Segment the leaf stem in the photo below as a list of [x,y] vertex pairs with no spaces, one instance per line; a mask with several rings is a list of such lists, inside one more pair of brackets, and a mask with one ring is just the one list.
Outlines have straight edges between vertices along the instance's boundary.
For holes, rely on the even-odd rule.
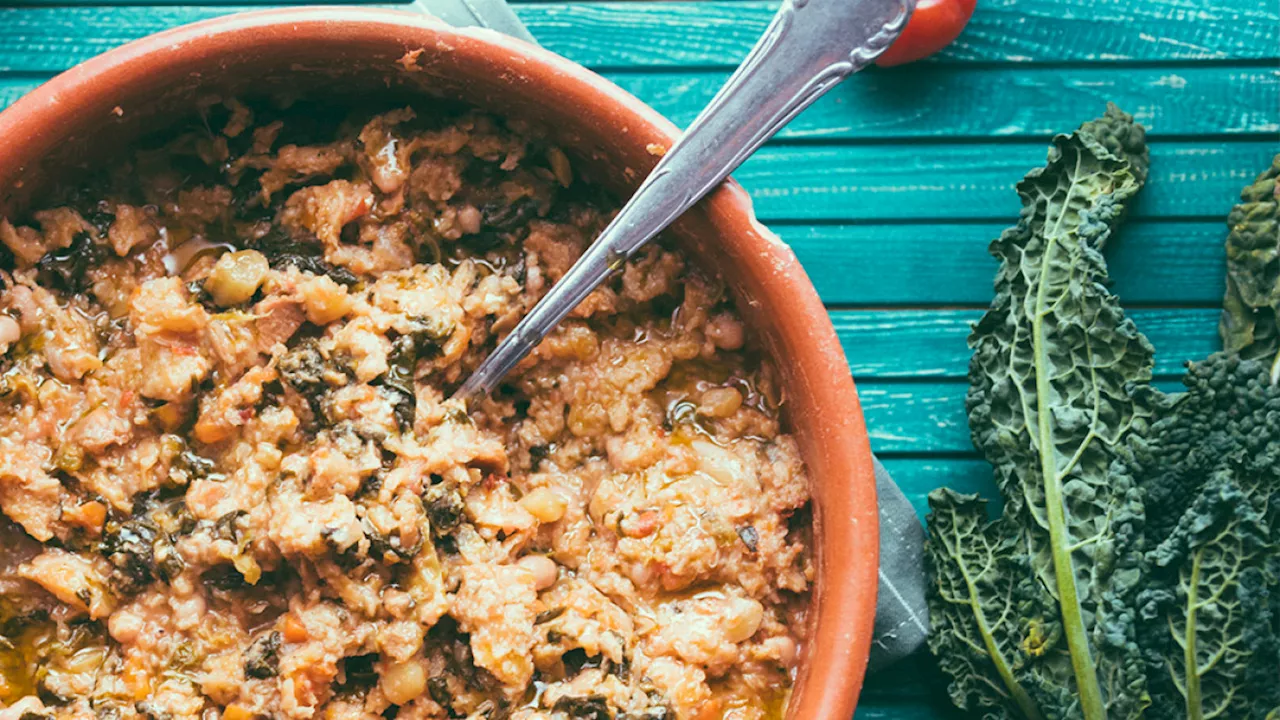
[[[952,545],[948,550],[955,559],[968,591],[968,604],[975,619],[987,653],[1000,677],[1017,705],[1027,720],[1045,720],[1043,716],[1030,696],[1013,675],[1012,666],[1004,656],[997,642],[983,610],[977,585],[960,553],[961,540],[958,536],[952,538]],[[958,531],[953,530],[953,535],[958,535]]]
[[[1054,252],[1058,247],[1056,226],[1052,232],[1047,232],[1038,281],[1035,312],[1032,327],[1037,408],[1038,444],[1052,557],[1064,632],[1067,642],[1084,720],[1106,720],[1106,713],[1081,608],[1066,523],[1065,508],[1055,455],[1057,447],[1053,441],[1052,400],[1050,381],[1050,364],[1045,339],[1044,319],[1048,313],[1048,283]],[[1060,226],[1069,208],[1075,188],[1074,182],[1067,193],[1056,225]]]
[[1197,643],[1197,622],[1198,596],[1203,548],[1196,551],[1193,560],[1187,599],[1187,615],[1184,633],[1184,672],[1185,678],[1184,687],[1188,720],[1204,720],[1201,692],[1201,674],[1198,666]]

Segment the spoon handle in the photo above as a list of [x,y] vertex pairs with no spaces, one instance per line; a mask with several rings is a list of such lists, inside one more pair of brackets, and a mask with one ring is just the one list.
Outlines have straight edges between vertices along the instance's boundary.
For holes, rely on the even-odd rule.
[[619,213],[575,264],[464,383],[456,395],[463,398],[489,393],[503,378],[551,329],[644,245],[709,192],[797,114],[846,77],[871,63],[902,32],[916,0],[784,0],[761,39],[719,92],[660,161]]

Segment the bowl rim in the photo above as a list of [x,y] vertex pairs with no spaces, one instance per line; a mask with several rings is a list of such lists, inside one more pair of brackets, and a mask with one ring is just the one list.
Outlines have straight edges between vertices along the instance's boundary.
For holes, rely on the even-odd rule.
[[[873,633],[878,579],[879,534],[874,472],[868,438],[858,398],[843,349],[818,294],[791,249],[755,218],[750,195],[731,178],[699,204],[712,223],[744,236],[756,256],[746,261],[769,266],[768,295],[785,300],[789,313],[804,320],[805,327],[778,329],[813,349],[810,359],[801,358],[797,371],[814,396],[826,399],[818,408],[818,442],[835,454],[847,477],[810,479],[836,493],[840,516],[821,519],[814,551],[818,577],[812,600],[821,610],[808,620],[809,632],[788,717],[809,720],[846,720],[852,716],[861,689]],[[76,99],[95,98],[136,81],[141,70],[166,58],[208,57],[215,48],[249,50],[254,42],[272,42],[274,33],[337,42],[353,37],[372,38],[410,35],[445,43],[449,51],[493,53],[522,62],[521,70],[538,73],[543,82],[566,83],[610,109],[611,114],[629,118],[628,136],[669,147],[681,133],[677,127],[652,108],[590,70],[548,50],[487,28],[455,28],[425,13],[399,9],[332,6],[300,6],[229,13],[139,38],[89,59],[45,82],[0,113],[0,170],[22,156],[18,148],[59,131],[62,120],[75,112]]]

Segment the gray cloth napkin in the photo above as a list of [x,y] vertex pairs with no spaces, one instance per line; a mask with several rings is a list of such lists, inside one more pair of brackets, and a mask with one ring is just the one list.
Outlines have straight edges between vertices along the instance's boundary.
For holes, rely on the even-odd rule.
[[879,543],[880,553],[879,581],[875,629],[868,670],[876,671],[910,654],[923,645],[928,633],[928,611],[925,595],[925,576],[923,562],[924,530],[911,504],[878,459],[873,458],[879,507],[880,535]]
[[[874,635],[869,664],[869,670],[880,669],[913,652],[923,644],[928,632],[928,621],[923,564],[923,529],[912,506],[877,459],[875,465],[880,521],[880,562],[877,610]],[[415,0],[413,7],[459,27],[477,26],[492,29],[531,43],[535,40],[504,0]]]

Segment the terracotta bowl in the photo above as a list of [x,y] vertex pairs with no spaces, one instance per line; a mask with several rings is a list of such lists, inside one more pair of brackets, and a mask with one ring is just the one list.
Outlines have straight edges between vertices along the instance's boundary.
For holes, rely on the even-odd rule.
[[[576,163],[625,198],[677,136],[677,128],[632,96],[589,71],[547,51],[489,31],[455,29],[421,15],[389,10],[305,8],[235,14],[158,34],[105,53],[53,79],[0,114],[0,214],[16,215],[61,177],[106,160],[114,150],[193,113],[196,98],[214,92],[256,94],[274,90],[329,98],[373,90],[462,101],[503,115],[526,118],[552,130],[561,146],[574,149]],[[871,456],[857,396],[841,346],[817,294],[792,252],[755,220],[748,195],[731,181],[686,215],[673,230],[700,261],[726,276],[750,327],[760,335],[782,371],[788,424],[797,437],[813,480],[817,573],[809,628],[788,717],[807,720],[849,720],[864,676],[872,632],[877,588],[878,528]]]

